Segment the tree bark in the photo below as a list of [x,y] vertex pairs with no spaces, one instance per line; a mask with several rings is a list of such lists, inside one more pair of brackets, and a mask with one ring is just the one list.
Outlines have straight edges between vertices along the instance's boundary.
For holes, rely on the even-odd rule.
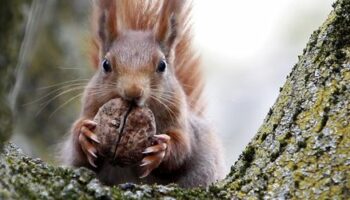
[[8,95],[13,84],[15,80],[14,76],[21,43],[23,35],[23,31],[26,19],[24,17],[25,15],[23,11],[24,6],[28,5],[30,1],[28,0],[13,0],[9,1],[3,0],[0,3],[0,22],[1,26],[0,37],[0,148],[2,148],[3,142],[10,137],[12,128],[12,115],[10,107],[10,103],[8,99]]
[[179,188],[175,185],[164,186],[158,185],[153,186],[126,184],[116,187],[103,186],[94,177],[93,173],[85,169],[72,169],[52,166],[44,163],[38,159],[31,159],[24,155],[11,144],[6,147],[4,152],[0,157],[0,198],[18,198],[63,199],[67,198],[98,199],[116,199],[127,198],[134,199],[143,198],[148,199],[168,197],[183,199],[258,199],[262,198],[273,199],[278,198],[315,199],[319,198],[350,199],[350,193],[350,21],[350,0],[338,0],[325,23],[316,31],[312,35],[308,44],[299,60],[288,77],[275,104],[270,110],[263,124],[256,135],[233,166],[230,173],[224,180],[213,185],[208,188],[184,189]]

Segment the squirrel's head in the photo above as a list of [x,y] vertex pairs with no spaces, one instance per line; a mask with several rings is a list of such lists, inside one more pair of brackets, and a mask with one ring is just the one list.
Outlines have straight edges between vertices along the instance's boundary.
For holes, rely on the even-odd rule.
[[127,31],[121,33],[111,46],[100,63],[100,65],[97,73],[102,82],[107,85],[105,87],[115,91],[118,95],[125,99],[137,103],[140,107],[150,98],[155,98],[157,94],[163,91],[169,80],[173,78],[173,72],[165,53],[162,49],[160,44],[156,41],[153,32],[135,31]]
[[[141,27],[122,27],[118,22],[121,20],[125,20],[133,24],[135,20],[140,20],[141,15],[135,13],[140,11],[133,10],[134,14],[118,19],[117,5],[120,6],[124,14],[132,11],[130,3],[116,5],[116,1],[98,0],[97,7],[97,29],[96,33],[98,46],[100,50],[99,54],[99,65],[96,76],[101,87],[127,100],[132,101],[142,107],[149,100],[157,98],[164,98],[165,95],[169,96],[169,90],[175,79],[175,70],[172,64],[174,59],[173,56],[179,34],[179,25],[177,18],[180,12],[182,1],[178,0],[169,0],[160,5],[160,9],[158,11],[157,20],[151,19],[147,19],[156,15],[142,16],[147,18],[142,22],[150,25],[145,28],[143,24],[139,25]],[[128,3],[134,1],[124,1]],[[137,7],[133,9],[141,9]],[[131,9],[128,11],[124,10]]]

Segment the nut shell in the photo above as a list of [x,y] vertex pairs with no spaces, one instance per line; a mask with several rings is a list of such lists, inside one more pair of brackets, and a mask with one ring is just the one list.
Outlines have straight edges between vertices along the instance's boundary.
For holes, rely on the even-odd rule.
[[137,107],[132,109],[128,115],[125,122],[124,127],[123,133],[117,148],[116,153],[116,159],[117,163],[120,163],[124,165],[129,165],[142,160],[143,156],[142,152],[148,147],[152,145],[153,141],[154,141],[153,136],[156,132],[155,120],[152,111],[147,108],[143,108]]
[[100,108],[94,119],[97,124],[95,131],[94,131],[101,143],[97,147],[98,152],[102,155],[112,164],[116,164],[122,166],[132,165],[138,163],[143,157],[142,152],[148,147],[152,145],[154,141],[152,136],[156,134],[156,128],[154,116],[151,110],[146,107],[136,107],[121,99],[117,98],[109,101]]

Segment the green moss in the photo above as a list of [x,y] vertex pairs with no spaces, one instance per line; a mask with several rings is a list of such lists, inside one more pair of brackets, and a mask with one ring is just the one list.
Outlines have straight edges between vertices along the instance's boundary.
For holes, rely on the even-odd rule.
[[84,168],[74,169],[52,166],[45,163],[38,159],[33,159],[26,156],[18,149],[14,145],[10,144],[5,148],[5,152],[0,157],[0,199],[20,199],[20,197],[25,197],[28,199],[116,199],[151,199],[163,197],[175,197],[179,199],[230,199],[225,192],[220,190],[216,186],[212,186],[208,189],[202,188],[197,188],[189,190],[184,190],[174,185],[163,186],[159,185],[143,185],[125,184],[118,187],[111,187],[105,186],[99,182],[91,171]]
[[[260,196],[273,198],[286,197],[284,198],[312,199],[330,196],[341,198],[349,197],[349,176],[350,166],[349,153],[350,143],[349,139],[350,105],[349,53],[350,43],[350,1],[337,1],[335,9],[321,28],[312,35],[303,55],[299,57],[299,61],[293,69],[281,91],[280,95],[256,136],[246,149],[254,149],[255,154],[254,159],[249,162],[249,167],[245,163],[245,151],[232,169],[230,174],[232,178],[226,187],[240,198],[255,197]],[[338,181],[331,179],[336,174],[339,179]],[[262,173],[266,175],[268,179],[261,177]],[[244,169],[245,173],[240,173],[240,169]]]
[[268,113],[264,123],[238,160],[232,167],[230,173],[223,181],[216,183],[208,188],[182,189],[174,185],[163,186],[159,185],[140,185],[126,184],[116,187],[106,187],[94,178],[94,174],[85,169],[70,169],[48,165],[37,159],[28,158],[11,145],[7,149],[0,157],[0,198],[17,199],[24,197],[31,199],[72,199],[157,199],[169,197],[180,199],[230,199],[234,197],[241,199],[326,199],[330,197],[337,199],[350,199],[350,69],[350,0],[338,0],[334,6],[334,10],[324,24],[316,31],[312,35],[308,44],[299,60],[288,77],[275,104]]

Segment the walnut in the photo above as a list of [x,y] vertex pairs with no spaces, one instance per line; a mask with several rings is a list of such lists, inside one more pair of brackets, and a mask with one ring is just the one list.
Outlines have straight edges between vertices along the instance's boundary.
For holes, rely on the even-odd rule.
[[146,107],[137,107],[121,99],[117,98],[109,101],[100,108],[94,119],[97,124],[95,131],[101,143],[97,147],[99,152],[108,160],[113,164],[124,166],[135,164],[139,162],[143,157],[142,152],[148,147],[152,145],[154,141],[153,136],[156,132],[156,128],[154,116],[151,110]]

